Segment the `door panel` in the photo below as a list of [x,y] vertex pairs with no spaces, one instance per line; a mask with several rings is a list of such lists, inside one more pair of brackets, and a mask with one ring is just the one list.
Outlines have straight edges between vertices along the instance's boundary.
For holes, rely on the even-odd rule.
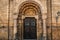
[[23,32],[23,38],[26,39],[36,39],[37,38],[37,34],[36,30],[37,32],[36,23],[36,19],[33,17],[27,17],[22,21],[24,22],[23,29],[24,29]]

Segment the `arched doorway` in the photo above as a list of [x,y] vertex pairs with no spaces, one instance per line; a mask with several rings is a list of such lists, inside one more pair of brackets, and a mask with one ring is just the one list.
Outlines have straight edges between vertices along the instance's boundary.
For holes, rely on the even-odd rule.
[[[26,1],[24,2],[20,5],[19,12],[17,20],[17,27],[18,39],[21,40],[28,40],[26,39],[30,40],[31,39],[32,40],[33,39],[37,40],[39,37],[40,35],[41,37],[42,29],[42,16],[39,4],[37,2],[33,1]],[[33,36],[32,37],[32,35],[33,35]]]

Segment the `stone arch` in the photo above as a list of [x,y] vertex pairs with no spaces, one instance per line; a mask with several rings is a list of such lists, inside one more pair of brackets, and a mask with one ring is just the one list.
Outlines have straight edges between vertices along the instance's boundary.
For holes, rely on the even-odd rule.
[[[21,36],[19,37],[22,38],[21,34],[22,32],[23,34],[22,29],[21,25],[22,27],[22,21],[23,23],[22,19],[22,15],[26,16],[24,15],[26,15],[25,12],[29,10],[30,12],[30,9],[34,11],[35,15],[38,15],[38,19],[41,23],[41,27],[42,25],[42,17],[40,5],[36,2],[34,1],[26,1],[22,3],[19,7],[19,11],[17,19],[17,28],[19,29],[16,31],[21,33],[17,33]],[[28,13],[29,13],[29,12],[28,11]],[[33,16],[34,16],[34,15],[33,14]]]
[[19,14],[23,15],[23,14],[26,10],[31,8],[32,9],[33,9],[41,15],[43,15],[41,13],[41,9],[42,9],[39,3],[38,3],[34,1],[25,1],[20,4],[18,10],[19,8],[18,12],[19,10],[18,15],[19,17]]

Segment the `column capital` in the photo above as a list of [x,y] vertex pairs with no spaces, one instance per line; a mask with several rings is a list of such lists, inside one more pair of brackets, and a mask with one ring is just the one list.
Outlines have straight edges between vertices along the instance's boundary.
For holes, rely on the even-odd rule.
[[42,17],[43,20],[47,19],[47,15],[45,14],[43,14]]
[[18,16],[16,12],[15,14],[14,12],[13,17],[14,20],[17,19]]

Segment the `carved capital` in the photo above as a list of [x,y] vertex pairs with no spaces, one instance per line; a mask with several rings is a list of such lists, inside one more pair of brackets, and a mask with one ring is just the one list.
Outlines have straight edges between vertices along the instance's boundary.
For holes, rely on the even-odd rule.
[[14,13],[13,15],[13,19],[17,19],[18,15],[17,17],[17,13]]

